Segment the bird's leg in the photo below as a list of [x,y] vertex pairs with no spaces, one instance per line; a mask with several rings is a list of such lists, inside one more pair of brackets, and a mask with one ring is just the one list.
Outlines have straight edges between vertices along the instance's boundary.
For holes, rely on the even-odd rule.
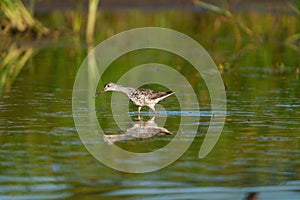
[[153,109],[154,115],[155,117],[157,114],[157,113],[155,109]]
[[138,110],[138,119],[140,119],[140,113],[141,107],[139,105]]
[[150,106],[150,109],[153,110],[154,115],[155,117],[157,113],[155,109],[155,106]]
[[154,107],[153,110],[153,111],[156,116],[157,113],[155,109]]

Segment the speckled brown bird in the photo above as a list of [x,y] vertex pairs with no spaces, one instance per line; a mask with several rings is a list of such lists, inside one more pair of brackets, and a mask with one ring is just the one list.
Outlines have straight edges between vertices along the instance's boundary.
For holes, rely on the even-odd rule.
[[110,82],[106,84],[105,84],[104,88],[95,95],[97,96],[103,93],[103,92],[110,91],[117,91],[125,93],[128,97],[134,104],[138,106],[138,116],[140,119],[140,111],[143,106],[146,106],[153,110],[155,114],[156,113],[155,106],[157,103],[171,95],[175,93],[171,91],[165,92],[160,92],[142,88],[135,88],[122,86],[111,82]]

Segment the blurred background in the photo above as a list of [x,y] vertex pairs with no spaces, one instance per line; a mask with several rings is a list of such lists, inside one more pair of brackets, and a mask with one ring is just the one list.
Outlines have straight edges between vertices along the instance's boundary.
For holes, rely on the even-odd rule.
[[[0,199],[107,199],[255,199],[300,199],[300,79],[300,0],[271,0],[267,1],[221,0],[212,1],[188,0],[99,0],[0,0]],[[196,117],[191,110],[185,117],[191,117],[199,127],[195,141],[184,155],[173,164],[161,170],[145,174],[134,174],[118,172],[100,163],[89,154],[80,141],[73,121],[72,110],[72,90],[77,71],[89,52],[102,41],[120,32],[134,28],[150,26],[169,28],[186,34],[201,44],[208,52],[218,67],[227,90],[227,117],[223,132],[213,151],[205,158],[200,160],[197,155],[207,129],[210,117],[210,100],[208,91],[201,77],[189,63],[183,59],[167,52],[151,50],[141,50],[128,53],[114,61],[105,72],[105,77],[99,82],[99,90],[106,81],[116,81],[127,71],[140,64],[154,62],[165,64],[175,69],[185,76],[196,92],[202,113]],[[110,95],[100,96],[96,103],[96,112],[100,122],[107,134],[121,134],[113,118],[110,109]],[[119,141],[117,145],[130,151],[143,152],[151,151],[166,145],[172,138],[165,136],[141,140]],[[179,106],[175,96],[161,103],[164,108],[170,112],[164,127],[175,134],[178,130],[180,119]],[[136,107],[130,104],[129,109],[134,121]],[[133,121],[122,122],[130,128]],[[151,86],[155,89],[163,90],[162,86]],[[144,77],[134,77],[135,81]],[[189,135],[188,131],[182,134]]]

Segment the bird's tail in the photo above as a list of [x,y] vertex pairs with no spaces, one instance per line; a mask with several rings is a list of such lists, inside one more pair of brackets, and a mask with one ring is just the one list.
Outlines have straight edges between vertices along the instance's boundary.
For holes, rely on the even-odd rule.
[[169,95],[171,95],[175,93],[176,92],[171,91],[167,91],[169,92],[165,92]]
[[161,97],[156,99],[156,103],[157,103],[162,100],[175,93],[176,92],[170,91],[166,92],[162,92],[161,94]]

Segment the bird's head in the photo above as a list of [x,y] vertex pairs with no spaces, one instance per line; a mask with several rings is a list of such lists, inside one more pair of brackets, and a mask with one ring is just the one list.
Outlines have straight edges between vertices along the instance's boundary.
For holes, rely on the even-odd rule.
[[117,89],[117,85],[116,84],[112,82],[109,82],[104,85],[103,92],[110,91],[115,91]]
[[95,97],[96,97],[101,94],[107,91],[112,91],[116,90],[117,86],[116,84],[112,82],[109,82],[105,84],[103,89],[98,92]]

